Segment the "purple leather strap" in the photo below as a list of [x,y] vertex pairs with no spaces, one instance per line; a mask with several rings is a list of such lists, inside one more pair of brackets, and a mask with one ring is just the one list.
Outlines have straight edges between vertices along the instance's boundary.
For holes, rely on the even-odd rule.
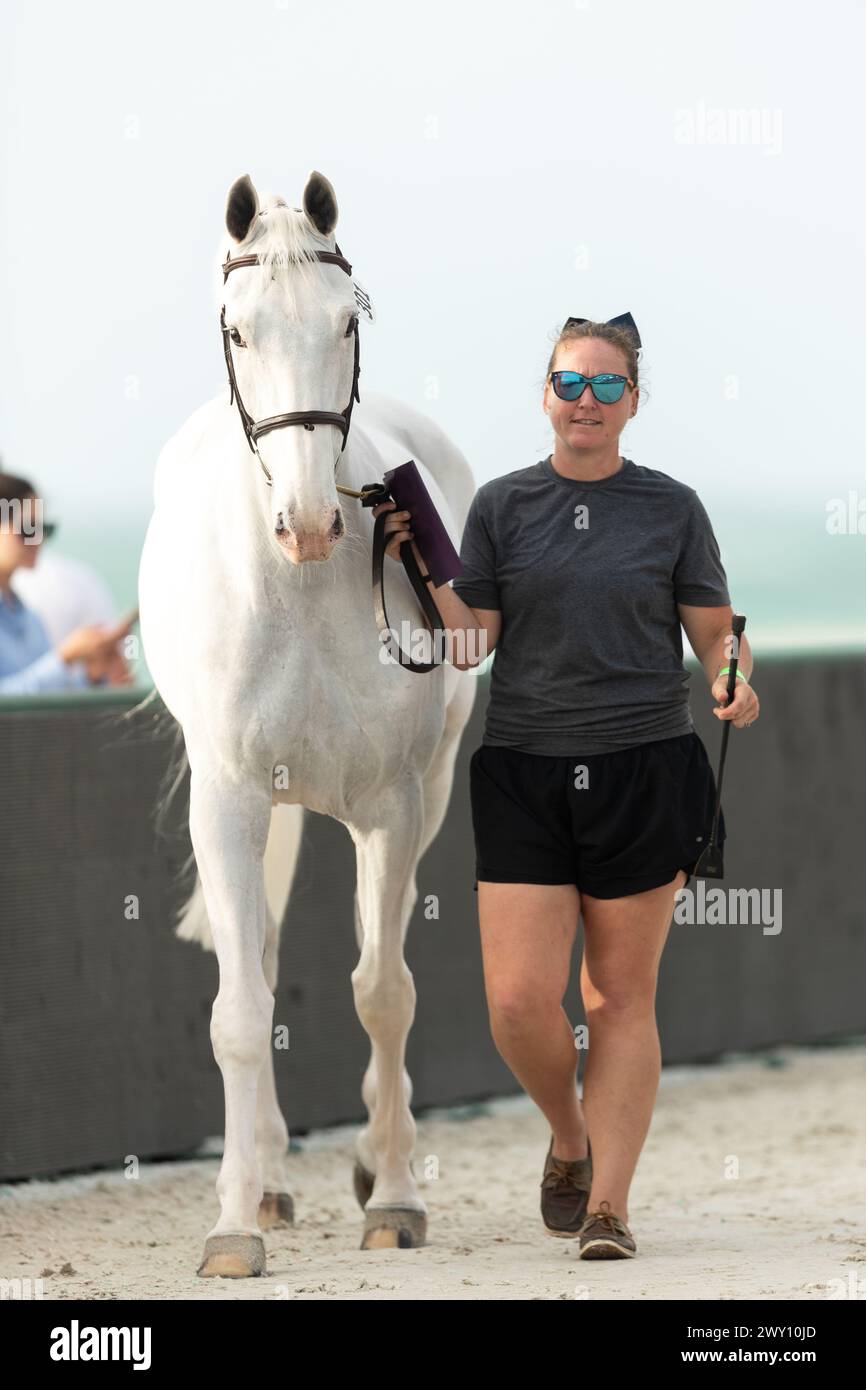
[[411,514],[411,527],[417,547],[425,561],[429,577],[437,588],[464,572],[462,564],[426,487],[414,459],[384,473],[384,481],[399,509],[408,509]]

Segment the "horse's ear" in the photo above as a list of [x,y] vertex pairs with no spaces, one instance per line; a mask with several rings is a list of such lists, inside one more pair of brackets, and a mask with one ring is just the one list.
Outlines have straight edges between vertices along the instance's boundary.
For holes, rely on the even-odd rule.
[[306,215],[321,234],[329,235],[336,225],[338,217],[337,201],[334,189],[329,180],[318,171],[312,170],[303,194],[303,205]]
[[236,243],[244,240],[254,219],[259,211],[259,200],[257,192],[248,175],[244,175],[234,182],[228,194],[225,217],[227,230]]

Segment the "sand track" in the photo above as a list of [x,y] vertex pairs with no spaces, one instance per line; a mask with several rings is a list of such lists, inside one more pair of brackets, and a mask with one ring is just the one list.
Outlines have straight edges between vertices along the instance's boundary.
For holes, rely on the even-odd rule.
[[[195,1275],[205,1235],[215,1218],[217,1157],[144,1166],[134,1182],[115,1172],[0,1186],[0,1279],[42,1278],[45,1299],[579,1299],[820,1299],[866,1295],[866,1046],[789,1050],[703,1067],[665,1069],[652,1125],[631,1191],[629,1222],[639,1248],[634,1261],[579,1262],[575,1243],[546,1236],[538,1213],[538,1189],[548,1133],[543,1117],[525,1096],[459,1110],[432,1112],[419,1119],[414,1163],[429,1210],[429,1244],[421,1250],[360,1252],[361,1216],[351,1185],[354,1129],[346,1128],[306,1136],[291,1156],[296,1227],[266,1234],[268,1277],[246,1281],[200,1280]],[[727,1177],[734,1156],[740,1176]]]

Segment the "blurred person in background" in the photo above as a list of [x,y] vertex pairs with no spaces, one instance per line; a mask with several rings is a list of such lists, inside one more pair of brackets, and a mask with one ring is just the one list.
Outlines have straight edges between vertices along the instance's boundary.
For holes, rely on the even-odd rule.
[[34,610],[25,605],[12,587],[11,578],[17,570],[31,569],[36,565],[42,542],[53,533],[55,525],[41,520],[41,504],[32,485],[24,479],[0,471],[0,695],[23,695],[86,688],[92,685],[129,685],[134,680],[118,645],[129,629],[129,623],[109,626],[80,625],[54,646],[44,623]]
[[79,627],[112,626],[119,620],[117,606],[108,586],[96,570],[82,561],[39,547],[40,551],[38,565],[34,567],[20,567],[15,574],[15,592],[24,604],[41,619],[53,646],[57,647]]

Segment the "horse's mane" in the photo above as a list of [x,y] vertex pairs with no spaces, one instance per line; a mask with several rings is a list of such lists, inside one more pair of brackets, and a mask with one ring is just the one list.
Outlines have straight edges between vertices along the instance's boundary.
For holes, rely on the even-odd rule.
[[335,238],[317,233],[302,209],[289,207],[283,198],[277,195],[267,195],[261,200],[260,213],[254,224],[255,230],[241,243],[235,243],[226,232],[222,235],[215,259],[217,304],[224,302],[222,265],[228,251],[232,259],[253,253],[260,257],[262,267],[233,272],[260,276],[262,289],[274,273],[291,265],[293,273],[286,278],[292,312],[296,309],[295,286],[327,288],[329,282],[324,276],[322,263],[315,258],[318,250],[335,250]]

